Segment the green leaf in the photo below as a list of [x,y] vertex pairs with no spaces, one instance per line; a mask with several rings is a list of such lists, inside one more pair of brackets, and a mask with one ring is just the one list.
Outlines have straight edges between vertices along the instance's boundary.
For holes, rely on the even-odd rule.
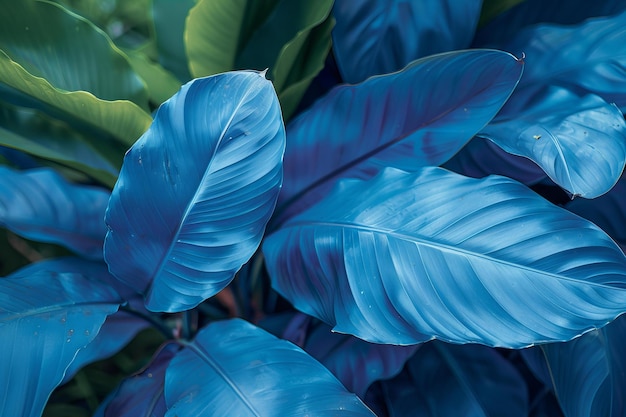
[[124,149],[116,149],[107,143],[99,144],[71,129],[63,123],[49,118],[39,113],[24,109],[18,110],[13,110],[0,105],[0,145],[19,150],[39,158],[57,163],[76,170],[112,188],[116,180]]
[[147,95],[144,83],[134,72],[123,53],[117,49],[106,35],[91,23],[53,3],[28,0],[19,2],[0,0],[0,8],[4,11],[0,15],[0,82],[4,95],[14,96],[12,89],[24,94],[30,107],[40,108],[48,113],[94,127],[119,139],[129,145],[146,130],[152,117],[129,99],[147,108]]
[[166,69],[174,74],[182,82],[189,81],[191,78],[187,64],[187,56],[185,52],[184,32],[186,19],[190,9],[195,5],[194,0],[152,0],[152,12],[157,49],[159,57],[159,63]]
[[128,51],[127,56],[132,67],[143,79],[147,85],[150,101],[158,105],[164,102],[179,90],[181,86],[181,82],[170,72],[158,63],[150,60],[145,54],[138,51]]
[[526,0],[484,0],[478,25],[478,27],[482,27],[493,19],[500,14],[521,3]]
[[191,73],[195,78],[235,69],[269,69],[269,77],[274,83],[286,115],[293,111],[313,77],[320,71],[330,47],[330,33],[333,23],[329,16],[332,6],[332,0],[294,2],[289,0],[266,2],[255,2],[248,0],[221,2],[213,0],[202,0],[189,12],[185,34],[185,44]]

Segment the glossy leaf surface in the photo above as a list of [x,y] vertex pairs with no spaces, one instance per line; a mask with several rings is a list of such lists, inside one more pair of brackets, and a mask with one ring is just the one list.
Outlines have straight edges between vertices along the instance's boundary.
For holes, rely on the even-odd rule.
[[490,139],[508,152],[529,158],[538,164],[553,181],[574,195],[589,198],[595,198],[609,191],[621,176],[626,160],[626,123],[622,114],[616,106],[608,104],[598,96],[592,95],[578,96],[565,89],[554,87],[534,94],[514,93],[511,103],[507,103],[498,117],[478,134]]
[[510,99],[515,102],[517,94],[522,94],[523,89],[554,85],[566,87],[581,96],[591,93],[599,96],[609,103],[615,103],[623,110],[626,106],[626,55],[622,47],[626,40],[626,11],[618,15],[606,18],[591,19],[575,26],[541,25],[531,27],[521,32],[509,43],[502,48],[516,55],[525,53],[525,71],[516,93]]
[[371,342],[413,344],[435,338],[458,343],[476,342],[488,345],[517,348],[545,341],[568,340],[592,328],[602,326],[624,311],[626,259],[615,243],[595,225],[551,204],[522,185],[510,179],[495,176],[480,180],[466,178],[439,168],[424,168],[415,174],[388,168],[372,180],[343,180],[324,201],[286,222],[283,227],[266,238],[263,248],[273,287],[297,308],[334,326],[335,331],[352,334]]
[[[350,335],[335,333],[331,332],[331,327],[327,325],[301,313],[265,318],[260,325],[271,331],[278,336],[293,342],[302,348],[310,355],[319,361],[336,376],[349,391],[357,394],[360,398],[364,398],[368,387],[376,381],[393,377],[401,370],[405,363],[415,352],[419,346],[401,346],[369,343]],[[281,329],[277,331],[270,326],[276,326],[277,323]]]
[[375,415],[353,394],[348,392],[334,376],[318,362],[292,343],[279,339],[239,318],[227,321],[214,322],[199,332],[194,342],[189,345],[172,360],[166,373],[165,396],[168,407],[167,417],[183,415],[292,416],[303,415],[371,416]]
[[383,382],[383,391],[390,417],[416,416],[423,417],[485,416],[492,417],[507,415],[513,417],[524,417],[528,415],[528,395],[525,381],[514,366],[492,349],[481,345],[455,345],[434,341],[424,345],[407,364],[404,371],[396,378]]
[[392,164],[397,167],[410,170],[426,165],[439,165],[448,159],[493,118],[516,86],[522,71],[522,64],[511,55],[498,51],[476,50],[446,53],[418,60],[400,72],[370,79],[359,85],[336,87],[307,111],[303,113],[288,126],[288,143],[285,156],[285,181],[280,196],[277,214],[283,217],[301,211],[326,194],[334,182],[342,176],[372,176],[359,171],[366,165],[376,169]]
[[124,380],[99,408],[94,417],[161,417],[168,411],[165,402],[164,389],[165,373],[170,361],[181,347],[175,343],[170,343],[163,346],[155,355],[149,365],[136,374]]
[[413,2],[401,0],[336,0],[333,7],[333,14],[337,21],[333,34],[334,53],[343,79],[349,83],[359,83],[371,76],[394,72],[401,69],[415,59],[434,54],[468,47],[473,36],[480,16],[482,0],[470,0],[466,1],[446,0],[431,2]]
[[273,211],[282,177],[282,160],[285,137],[279,105],[271,83],[265,79],[262,73],[243,71],[222,74],[192,81],[161,106],[151,127],[126,154],[119,179],[113,191],[106,214],[106,222],[109,228],[105,242],[104,253],[111,272],[119,279],[146,295],[146,306],[153,311],[181,311],[194,307],[226,286],[237,271],[255,251],[262,237],[266,223]]
[[108,286],[79,274],[69,273],[62,274],[40,271],[27,276],[10,276],[0,280],[0,338],[3,342],[0,346],[0,414],[8,416],[40,416],[50,393],[61,382],[68,367],[78,351],[90,343],[96,336],[107,315],[114,313],[121,302],[119,295]]
[[60,244],[86,257],[94,259],[102,258],[102,247],[106,229],[103,219],[109,195],[108,191],[97,187],[74,184],[68,182],[53,170],[44,168],[20,172],[4,167],[0,167],[0,224],[15,233],[32,240]]

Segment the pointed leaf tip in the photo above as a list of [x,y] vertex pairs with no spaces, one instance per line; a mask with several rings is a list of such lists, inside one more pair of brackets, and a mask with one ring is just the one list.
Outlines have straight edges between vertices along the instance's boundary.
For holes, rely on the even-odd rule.
[[272,85],[259,77],[256,71],[236,71],[193,80],[159,108],[152,126],[126,154],[119,179],[112,193],[105,219],[109,228],[105,242],[104,253],[111,272],[121,280],[146,295],[146,305],[150,310],[173,312],[192,308],[225,287],[257,248],[273,210],[282,181],[282,160],[285,143],[285,135],[279,103]]

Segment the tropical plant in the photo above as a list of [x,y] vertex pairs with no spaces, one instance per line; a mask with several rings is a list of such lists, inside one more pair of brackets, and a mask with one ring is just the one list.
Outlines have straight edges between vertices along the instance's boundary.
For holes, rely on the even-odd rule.
[[625,416],[626,284],[624,170],[626,159],[626,11],[622,1],[490,0],[423,2],[418,1],[162,0],[143,1],[0,0],[0,269],[0,416],[304,416],[308,415],[449,416]]

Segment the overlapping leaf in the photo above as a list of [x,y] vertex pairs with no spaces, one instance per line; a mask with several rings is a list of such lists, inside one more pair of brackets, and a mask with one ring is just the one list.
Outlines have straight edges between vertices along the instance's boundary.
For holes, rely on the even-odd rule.
[[186,19],[190,10],[195,4],[195,0],[152,0],[152,14],[154,23],[156,47],[158,52],[159,62],[165,69],[175,74],[181,82],[187,82],[192,78],[188,67],[188,61],[185,49],[185,42],[184,38]]
[[435,341],[424,345],[407,364],[404,371],[398,377],[382,383],[385,401],[390,417],[416,416],[427,417],[486,416],[491,417],[499,416],[524,417],[528,415],[528,395],[525,381],[513,365],[498,354],[495,350],[479,345],[453,345]]
[[374,416],[372,412],[353,394],[349,393],[329,371],[299,348],[291,343],[278,339],[266,332],[240,319],[212,323],[200,332],[194,341],[172,359],[166,373],[165,382],[165,395],[168,411],[164,416],[191,415],[284,416],[325,415]]
[[282,178],[282,160],[285,137],[279,105],[271,83],[264,78],[263,73],[240,71],[194,80],[187,84],[174,96],[160,107],[151,127],[126,154],[119,179],[113,191],[106,214],[106,221],[109,228],[105,242],[105,258],[112,273],[132,287],[146,293],[146,306],[153,311],[180,311],[194,307],[226,286],[232,279],[235,273],[255,252],[273,210]]
[[454,52],[427,57],[417,61],[398,73],[372,78],[359,85],[337,87],[288,125],[288,144],[285,156],[285,182],[280,195],[278,213],[281,219],[298,212],[323,196],[337,179],[343,176],[372,175],[361,172],[364,166],[378,168],[389,164],[406,169],[414,169],[426,165],[439,165],[451,157],[495,115],[514,89],[522,71],[522,64],[511,55],[499,51],[476,50]]
[[[14,2],[3,0],[0,6],[4,11],[0,16],[0,82],[24,95],[19,98],[21,104],[42,109],[54,115],[76,121],[112,135],[122,141],[130,144],[145,131],[151,120],[150,116],[137,105],[127,100],[134,100],[141,106],[147,106],[147,97],[144,84],[132,70],[126,59],[111,42],[106,35],[86,20],[68,12],[52,2],[34,1]],[[14,93],[0,92],[4,99],[15,101]]]
[[280,229],[266,238],[263,249],[274,288],[301,310],[333,325],[336,331],[353,334],[368,341],[399,344],[412,344],[435,338],[460,343],[477,342],[493,346],[520,347],[540,342],[567,340],[593,328],[603,326],[625,310],[626,259],[617,245],[595,225],[547,202],[519,183],[502,177],[490,177],[480,180],[466,178],[439,168],[424,168],[414,174],[388,168],[371,181],[345,180],[322,202],[290,220]]
[[346,82],[353,83],[361,82],[371,76],[394,72],[402,68],[415,59],[434,54],[468,47],[473,36],[480,16],[482,0],[474,0],[464,1],[448,0],[432,2],[411,2],[400,0],[379,0],[367,1],[335,0],[332,12],[338,22],[333,32],[333,50],[343,78]]
[[616,106],[608,104],[598,96],[592,95],[578,96],[563,88],[554,87],[530,93],[527,89],[513,94],[511,102],[506,104],[498,117],[478,134],[490,139],[508,152],[526,157],[537,163],[553,181],[574,195],[589,198],[595,198],[609,191],[621,176],[626,160],[626,123],[622,114]]
[[71,184],[53,170],[43,168],[21,172],[5,167],[0,167],[0,224],[15,233],[35,241],[61,244],[86,257],[94,259],[102,258],[102,247],[106,229],[103,219],[109,195],[108,191],[97,187]]
[[96,336],[107,315],[114,313],[122,301],[119,295],[107,285],[75,273],[59,274],[40,270],[28,276],[10,276],[0,280],[0,338],[3,342],[0,347],[0,414],[10,416],[39,417],[51,392],[62,380],[68,367],[79,350],[89,344]]

